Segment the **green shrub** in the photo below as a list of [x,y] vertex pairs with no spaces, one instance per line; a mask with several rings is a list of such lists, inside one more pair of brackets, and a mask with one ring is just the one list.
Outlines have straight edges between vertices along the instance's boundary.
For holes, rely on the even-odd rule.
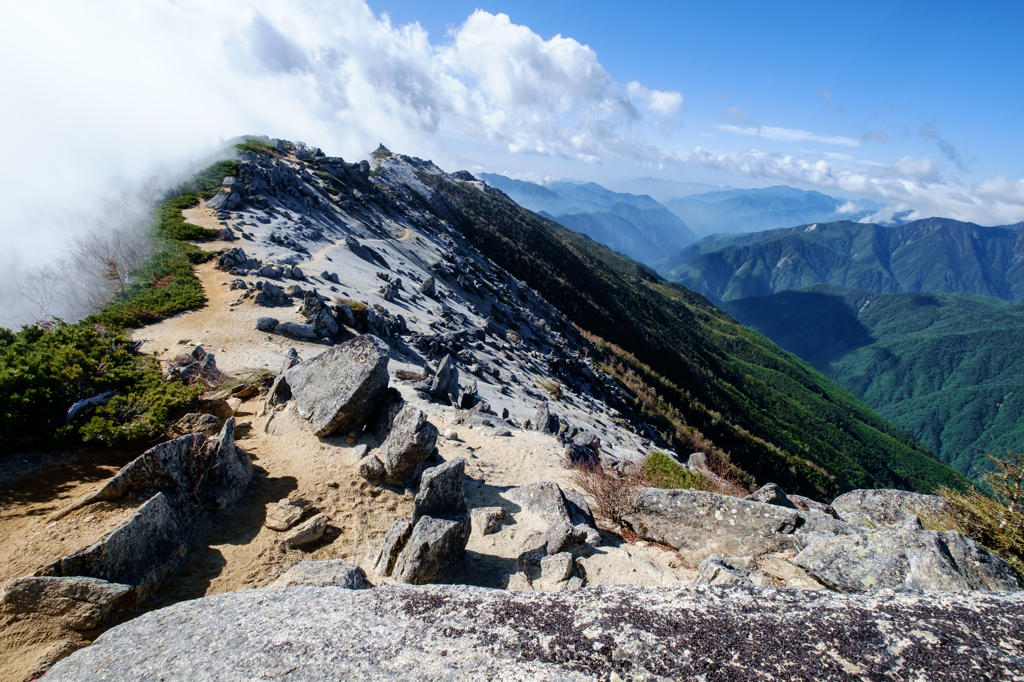
[[235,148],[241,153],[248,153],[270,155],[276,151],[274,146],[257,139],[250,139],[235,145]]
[[218,236],[218,230],[206,228],[185,222],[182,211],[200,204],[200,198],[198,194],[189,192],[167,199],[156,210],[156,227],[168,238],[181,241],[210,239]]
[[[137,354],[134,342],[124,334],[88,323],[67,324],[59,321],[51,325],[25,327],[19,333],[0,328],[0,451],[56,446],[78,438],[112,443],[117,441],[158,435],[171,413],[191,403],[201,389],[163,380],[159,364],[154,358]],[[82,418],[69,425],[64,425],[64,418],[73,403],[109,391],[120,394],[109,403],[96,409],[80,431]]]
[[709,488],[709,479],[701,473],[691,471],[674,460],[671,456],[659,451],[654,451],[646,458],[642,470],[645,479],[649,486],[666,489],[692,489],[705,490]]

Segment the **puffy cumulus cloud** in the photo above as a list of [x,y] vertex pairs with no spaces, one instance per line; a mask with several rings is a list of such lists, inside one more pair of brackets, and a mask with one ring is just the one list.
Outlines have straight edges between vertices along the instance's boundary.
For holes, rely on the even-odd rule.
[[743,153],[710,152],[697,145],[693,150],[673,156],[676,162],[752,177],[797,184],[808,184],[839,191],[857,194],[887,203],[887,207],[864,221],[886,221],[896,216],[909,220],[938,216],[990,225],[1009,224],[1024,221],[1024,180],[1013,182],[1000,176],[972,186],[942,178],[944,166],[927,157],[904,157],[889,165],[875,165],[866,170],[842,168],[824,159],[803,158],[785,154],[753,150]]
[[[26,234],[18,227],[38,218],[40,205],[52,206],[58,197],[76,210],[91,197],[108,192],[122,178],[139,178],[166,161],[179,168],[218,149],[223,138],[255,132],[318,144],[331,153],[359,157],[383,142],[404,152],[446,161],[445,136],[502,144],[510,151],[598,162],[611,156],[656,163],[663,155],[643,134],[651,127],[665,133],[675,127],[685,104],[681,94],[615,82],[589,46],[559,35],[547,40],[503,15],[476,11],[461,25],[433,41],[418,24],[398,25],[373,13],[363,0],[224,0],[220,2],[97,0],[90,3],[56,0],[50,3],[15,2],[0,25],[0,59],[11,67],[0,70],[0,114],[10,132],[6,153],[19,162],[4,164],[0,181],[10,202],[0,225],[5,235]],[[38,252],[38,234],[24,245]]]
[[654,90],[646,88],[636,81],[631,81],[627,86],[626,91],[631,99],[655,115],[657,119],[654,125],[662,134],[667,135],[673,130],[681,126],[678,117],[686,108],[685,100],[679,92]]

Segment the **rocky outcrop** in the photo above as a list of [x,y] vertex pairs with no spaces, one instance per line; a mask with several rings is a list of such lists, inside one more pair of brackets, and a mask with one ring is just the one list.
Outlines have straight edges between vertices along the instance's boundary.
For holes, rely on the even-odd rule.
[[285,373],[284,379],[296,404],[300,416],[307,421],[310,429],[316,436],[325,436],[338,431],[346,432],[368,422],[376,409],[387,386],[389,349],[384,342],[372,335],[363,335],[331,348],[317,356],[293,367]]
[[[58,517],[100,501],[125,503],[140,498],[146,499],[131,516],[109,534],[90,546],[63,557],[37,571],[35,577],[47,580],[24,579],[12,597],[24,609],[30,608],[33,598],[40,609],[47,612],[63,609],[53,604],[68,604],[69,619],[97,624],[119,609],[130,607],[153,592],[182,563],[204,520],[210,513],[236,501],[245,493],[253,474],[250,457],[233,445],[234,422],[233,418],[227,420],[218,438],[209,440],[203,434],[192,434],[156,446],[131,462],[97,491],[79,500],[54,516]],[[78,600],[84,603],[72,609],[67,600]],[[122,594],[125,585],[131,594]]]
[[398,582],[417,584],[436,582],[449,574],[461,562],[471,531],[471,519],[465,503],[463,485],[465,461],[460,458],[423,472],[419,490],[415,498],[413,517],[395,521],[389,529],[374,564],[376,572],[383,577],[393,575]]
[[848,592],[881,589],[947,590],[1022,590],[1024,585],[1008,563],[989,552],[972,540],[952,531],[938,532],[925,530],[914,516],[898,527],[837,537],[811,545],[800,552],[794,561],[818,581],[837,591]]
[[938,496],[888,489],[877,490],[856,490],[837,497],[832,501],[831,507],[840,518],[850,524],[872,528],[897,525],[913,517],[925,519],[941,519],[948,514],[949,508],[944,499]]
[[741,587],[675,588],[600,587],[575,591],[514,593],[463,586],[389,586],[370,590],[294,587],[284,590],[244,590],[181,603],[142,616],[109,631],[100,640],[53,666],[47,682],[133,682],[140,679],[277,679],[289,674],[305,680],[368,679],[501,680],[716,679],[926,679],[930,680],[1013,679],[1020,676],[1020,651],[1024,650],[1024,595],[984,593],[895,593],[891,591],[852,595]]

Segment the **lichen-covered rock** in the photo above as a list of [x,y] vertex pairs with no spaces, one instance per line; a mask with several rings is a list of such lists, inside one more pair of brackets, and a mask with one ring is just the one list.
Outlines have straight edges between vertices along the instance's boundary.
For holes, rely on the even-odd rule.
[[297,564],[283,574],[268,587],[273,588],[279,588],[299,586],[326,587],[337,587],[355,590],[373,587],[368,583],[364,571],[359,567],[339,559],[321,561],[304,561]]
[[374,482],[381,480],[386,474],[385,466],[377,456],[373,454],[368,454],[359,460],[358,467],[358,471],[359,475],[368,480]]
[[948,513],[949,507],[945,500],[938,496],[888,489],[851,491],[834,499],[830,506],[840,518],[850,524],[872,528],[897,525],[912,517],[941,519]]
[[878,677],[927,680],[1014,679],[1020,676],[1020,653],[1024,648],[1024,593],[896,593],[889,591],[853,595],[745,587],[649,588],[600,586],[576,591],[512,592],[459,585],[401,586],[362,590],[298,587],[282,590],[242,590],[184,602],[142,615],[107,632],[98,641],[61,661],[50,671],[46,682],[134,682],[141,679],[276,679],[297,674],[304,680],[365,679],[559,681],[634,679],[840,680]]
[[422,515],[416,522],[411,533],[395,563],[393,574],[398,582],[421,585],[436,582],[446,577],[462,561],[471,531],[471,517],[467,514],[459,519],[437,518]]
[[195,413],[190,413],[185,415],[173,424],[167,430],[167,435],[171,438],[178,438],[190,434],[201,433],[207,436],[215,435],[220,427],[221,422],[219,418],[213,414]]
[[37,613],[51,617],[75,630],[91,630],[101,625],[112,615],[133,602],[132,586],[86,577],[41,577],[29,576],[6,583],[0,596],[0,612],[11,614]]
[[288,321],[279,324],[275,327],[277,332],[288,337],[299,340],[313,341],[319,338],[316,328],[311,325]]
[[792,502],[783,490],[776,483],[768,483],[744,498],[745,500],[766,503],[788,508],[797,509],[796,505]]
[[346,432],[367,422],[376,408],[388,382],[388,347],[382,340],[370,335],[363,335],[329,349],[317,356],[293,367],[286,372],[285,379],[297,406],[299,415],[308,422],[310,430],[317,436],[325,436],[337,431]]
[[643,488],[623,521],[630,529],[645,539],[667,544],[678,550],[689,562],[698,563],[712,554],[724,556],[755,556],[793,547],[793,533],[803,522],[801,515],[797,510],[695,490],[670,490]]
[[834,590],[848,592],[883,589],[952,590],[1022,590],[1024,586],[1008,563],[989,552],[972,540],[952,531],[940,532],[924,530],[916,518],[911,518],[901,526],[839,537],[811,545],[796,555],[795,562],[817,580]]

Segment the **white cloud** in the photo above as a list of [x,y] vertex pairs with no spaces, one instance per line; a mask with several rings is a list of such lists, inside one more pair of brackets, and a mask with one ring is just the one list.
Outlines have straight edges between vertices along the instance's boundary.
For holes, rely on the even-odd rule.
[[776,141],[793,142],[812,141],[841,146],[857,147],[861,145],[861,141],[844,136],[819,134],[803,130],[759,125],[715,125],[717,129],[739,135],[752,136]]
[[693,150],[674,156],[678,162],[757,178],[766,178],[788,183],[813,185],[832,190],[853,193],[888,203],[886,210],[866,220],[882,219],[904,213],[907,219],[944,217],[990,225],[1008,224],[1024,221],[1024,180],[1012,182],[1000,176],[973,186],[945,180],[941,174],[944,167],[928,157],[905,157],[888,166],[875,166],[865,171],[840,168],[823,159],[815,160],[777,153],[754,150],[739,154],[708,151],[697,145]]
[[[38,207],[61,199],[77,210],[90,197],[106,192],[115,177],[138,178],[159,163],[180,163],[217,149],[219,139],[245,133],[260,133],[318,144],[330,153],[360,158],[382,142],[401,152],[447,160],[439,137],[497,142],[513,152],[596,162],[613,157],[656,163],[661,154],[643,135],[651,127],[667,135],[686,106],[681,94],[616,82],[588,46],[559,35],[547,40],[503,15],[476,10],[464,23],[432,41],[418,24],[398,26],[372,12],[363,0],[314,3],[298,0],[131,2],[127,0],[99,0],[86,4],[66,0],[49,3],[14,3],[0,25],[0,60],[12,67],[0,70],[0,116],[9,132],[4,151],[18,163],[5,163],[0,178],[7,206],[0,227],[11,245],[28,219],[38,223]],[[24,247],[38,251],[38,236],[20,238]]]

